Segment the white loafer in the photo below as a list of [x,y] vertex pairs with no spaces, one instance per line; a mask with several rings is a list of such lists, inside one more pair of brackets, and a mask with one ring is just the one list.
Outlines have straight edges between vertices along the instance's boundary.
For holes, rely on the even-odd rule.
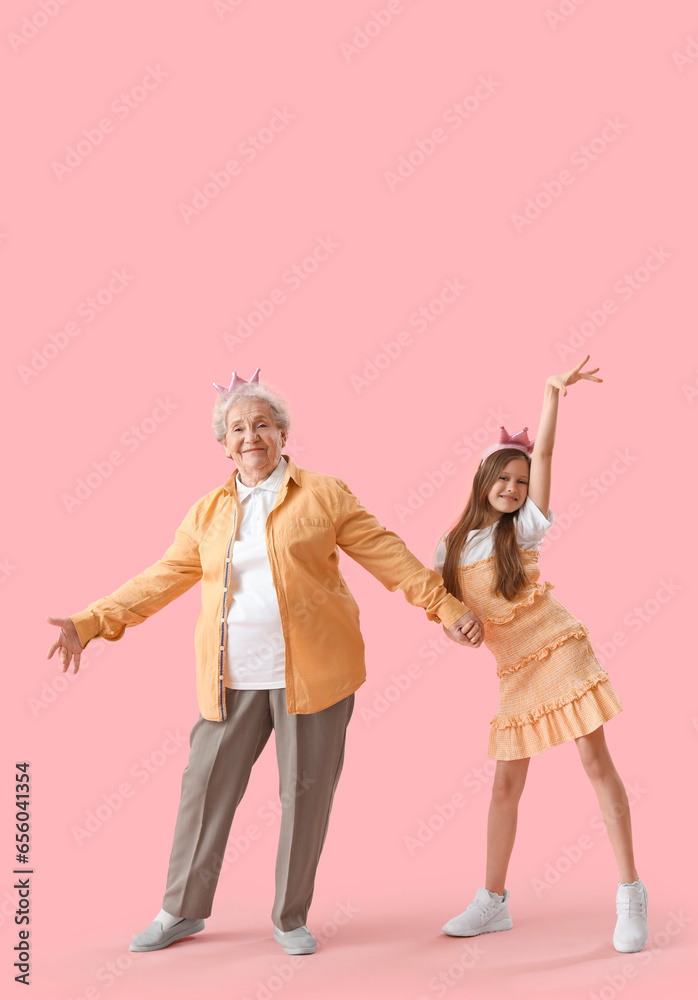
[[292,955],[297,955],[310,954],[314,953],[317,945],[317,941],[311,933],[306,925],[300,927],[287,932],[282,931],[274,925],[274,939],[281,944],[285,952]]
[[157,950],[167,947],[174,942],[183,938],[194,934],[204,929],[206,922],[202,919],[195,919],[183,918],[167,930],[164,930],[161,921],[155,920],[132,940],[129,947],[131,951],[142,952]]

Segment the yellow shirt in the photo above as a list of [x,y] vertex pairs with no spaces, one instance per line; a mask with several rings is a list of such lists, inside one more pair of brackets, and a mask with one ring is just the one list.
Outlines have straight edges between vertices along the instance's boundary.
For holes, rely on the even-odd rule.
[[[410,603],[425,609],[428,619],[449,626],[469,610],[445,590],[441,575],[423,565],[396,534],[386,529],[359,501],[343,480],[301,469],[286,455],[288,466],[274,506],[267,517],[265,532],[268,555],[277,594],[286,650],[286,701],[289,714],[317,713],[353,693],[365,680],[364,644],[359,625],[359,609],[339,569],[339,546],[390,590],[401,589]],[[90,604],[85,610],[71,616],[83,647],[95,636],[113,641],[122,638],[126,628],[140,624],[201,580],[202,606],[195,632],[197,698],[202,717],[217,722],[226,719],[225,694],[227,611],[234,596],[229,587],[236,529],[241,512],[235,473],[223,484],[195,502],[175,532],[175,539],[161,559],[108,596]]]

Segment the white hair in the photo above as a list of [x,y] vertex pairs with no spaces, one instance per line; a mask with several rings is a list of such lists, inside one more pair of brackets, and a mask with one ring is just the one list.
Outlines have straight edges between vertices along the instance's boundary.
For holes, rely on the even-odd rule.
[[239,386],[231,393],[217,391],[217,397],[214,405],[212,425],[217,441],[222,444],[226,436],[228,413],[232,406],[250,400],[256,400],[266,404],[269,408],[274,422],[279,429],[288,432],[290,425],[290,417],[286,402],[266,385],[255,383],[246,383]]

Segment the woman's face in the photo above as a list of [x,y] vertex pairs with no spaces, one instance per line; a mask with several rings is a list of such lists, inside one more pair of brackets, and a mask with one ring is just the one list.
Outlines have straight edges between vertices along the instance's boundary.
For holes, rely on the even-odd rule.
[[231,407],[227,416],[227,432],[223,444],[226,455],[236,463],[243,484],[250,485],[262,481],[273,472],[279,462],[286,439],[286,432],[278,428],[274,421],[268,404],[255,400],[250,400]]
[[488,500],[491,509],[490,513],[493,520],[497,520],[505,513],[514,511],[523,505],[527,496],[529,476],[529,464],[525,457],[511,459],[501,472],[488,493]]

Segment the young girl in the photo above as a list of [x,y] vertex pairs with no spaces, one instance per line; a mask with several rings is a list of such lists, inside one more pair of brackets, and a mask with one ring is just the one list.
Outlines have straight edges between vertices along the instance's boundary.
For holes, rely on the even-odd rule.
[[[474,478],[472,492],[460,519],[438,546],[434,566],[442,574],[447,589],[481,617],[485,644],[496,656],[500,695],[499,712],[491,722],[488,755],[497,761],[488,821],[486,881],[466,910],[442,927],[446,934],[459,937],[512,928],[505,880],[516,832],[518,803],[525,783],[530,757],[574,738],[586,772],[596,793],[619,870],[614,948],[622,952],[641,951],[647,940],[647,891],[635,868],[628,798],[605,742],[603,724],[623,710],[606,674],[598,662],[587,637],[589,630],[550,595],[553,583],[539,583],[538,546],[555,517],[549,509],[552,457],[560,391],[579,381],[601,382],[593,370],[582,372],[589,355],[571,371],[547,378],[535,450],[525,429],[510,438],[503,427],[499,443],[487,449]],[[471,640],[475,646],[483,641],[483,634]]]

